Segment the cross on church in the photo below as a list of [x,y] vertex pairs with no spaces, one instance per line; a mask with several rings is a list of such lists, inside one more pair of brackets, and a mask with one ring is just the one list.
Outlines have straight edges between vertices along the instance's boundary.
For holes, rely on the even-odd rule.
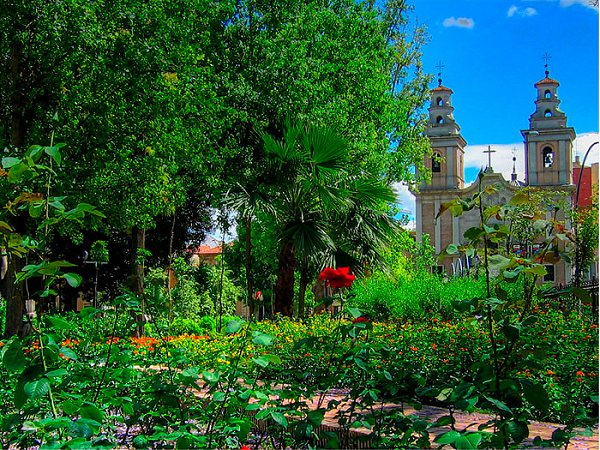
[[488,146],[488,150],[483,151],[483,153],[487,153],[488,155],[488,166],[485,171],[487,173],[492,173],[493,171],[491,163],[491,154],[496,152],[495,150],[491,150],[491,146]]
[[445,66],[443,65],[441,61],[439,61],[437,66],[435,66],[438,70],[438,82],[441,87],[442,81],[442,70]]
[[547,76],[549,72],[548,71],[549,62],[552,57],[546,52],[542,58],[543,59],[545,60],[545,66],[544,66],[546,70],[546,76]]

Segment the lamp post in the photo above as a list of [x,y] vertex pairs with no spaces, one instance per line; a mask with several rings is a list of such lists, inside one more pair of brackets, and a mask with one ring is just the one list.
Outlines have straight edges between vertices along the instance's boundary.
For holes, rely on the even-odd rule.
[[581,280],[581,255],[579,235],[579,226],[577,214],[578,210],[578,204],[581,185],[582,178],[586,160],[592,148],[600,142],[596,141],[590,145],[585,154],[580,168],[579,175],[577,182],[576,192],[574,205],[575,213],[575,243],[576,247],[575,262],[575,286],[580,288]]

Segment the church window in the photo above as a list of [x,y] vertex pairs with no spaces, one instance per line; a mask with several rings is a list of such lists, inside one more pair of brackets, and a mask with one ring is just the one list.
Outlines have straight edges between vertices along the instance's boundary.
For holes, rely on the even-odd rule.
[[544,118],[545,117],[547,118],[552,117],[552,112],[550,110],[546,110],[544,114]]
[[439,153],[435,153],[432,157],[432,172],[437,173],[441,172],[441,161],[440,163],[441,156]]
[[437,107],[438,106],[442,106],[443,104],[443,99],[440,97],[439,96],[436,100]]
[[436,119],[436,123],[439,124],[443,124],[444,122],[444,120],[442,116],[438,116]]
[[543,162],[545,168],[549,168],[553,166],[554,160],[554,154],[552,148],[548,147],[545,147],[542,152]]
[[551,91],[550,90],[546,90],[544,94],[544,97],[547,99],[551,99],[552,95]]
[[543,279],[544,282],[554,282],[555,280],[555,266],[553,265],[544,265],[546,272]]

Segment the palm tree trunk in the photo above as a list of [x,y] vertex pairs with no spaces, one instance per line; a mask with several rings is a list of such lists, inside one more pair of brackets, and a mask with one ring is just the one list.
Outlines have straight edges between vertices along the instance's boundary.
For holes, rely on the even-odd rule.
[[309,280],[308,269],[308,265],[306,261],[303,261],[300,272],[299,288],[298,307],[298,318],[304,318],[305,300],[305,296],[307,287]]
[[278,275],[276,288],[275,305],[275,312],[291,318],[293,311],[294,283],[295,257],[294,246],[288,242],[283,242],[279,257]]
[[252,222],[249,216],[245,218],[245,226],[246,230],[245,241],[245,260],[246,270],[247,292],[247,297],[249,309],[249,314],[253,319],[255,312],[253,285],[252,256],[251,228]]

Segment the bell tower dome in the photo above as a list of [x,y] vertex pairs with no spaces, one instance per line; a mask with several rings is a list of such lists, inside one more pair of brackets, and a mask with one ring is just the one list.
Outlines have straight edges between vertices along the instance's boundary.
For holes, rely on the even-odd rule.
[[524,139],[526,166],[526,183],[531,186],[547,186],[568,185],[572,184],[572,144],[575,137],[575,132],[573,128],[567,126],[567,117],[559,108],[560,101],[557,95],[559,82],[549,77],[548,65],[546,65],[545,77],[534,85],[537,91],[536,108],[529,120],[529,129],[520,131]]
[[464,185],[464,149],[466,142],[460,133],[460,129],[453,116],[454,109],[452,105],[452,89],[442,86],[441,73],[438,82],[438,86],[430,91],[431,104],[428,110],[429,115],[427,124],[426,133],[430,141],[433,155],[425,160],[425,166],[431,170],[432,175],[431,184],[422,184],[419,190],[438,189],[462,189]]

